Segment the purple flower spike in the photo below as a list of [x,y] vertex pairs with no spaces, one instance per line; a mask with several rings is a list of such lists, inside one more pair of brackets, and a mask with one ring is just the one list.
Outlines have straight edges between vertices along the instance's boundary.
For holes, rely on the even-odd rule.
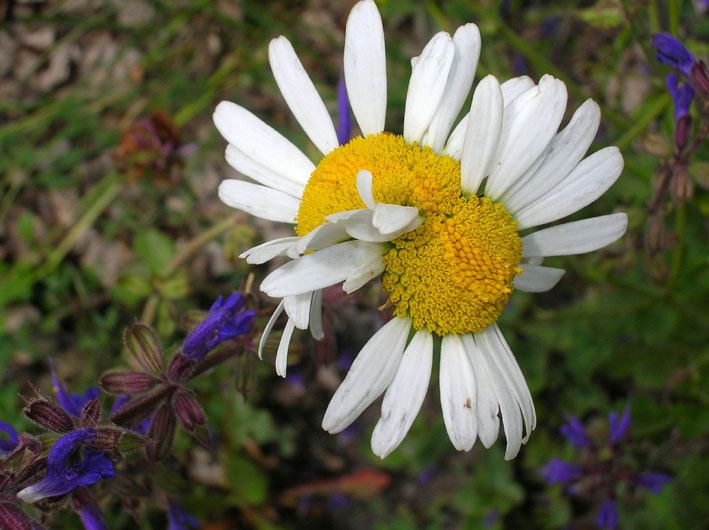
[[597,525],[602,528],[606,528],[610,530],[614,530],[617,525],[617,512],[615,502],[611,499],[606,499],[601,506],[597,519]]
[[351,135],[352,123],[350,115],[349,105],[344,78],[341,76],[339,81],[337,90],[338,102],[338,119],[337,136],[339,144],[344,145],[348,143]]
[[550,484],[559,482],[564,483],[574,480],[580,477],[583,471],[578,467],[559,459],[552,459],[542,468],[540,472],[543,478]]
[[693,88],[687,82],[678,88],[679,78],[674,74],[669,74],[666,78],[666,83],[673,99],[675,110],[674,115],[675,123],[683,117],[689,115],[689,109],[694,93]]
[[630,417],[630,407],[627,406],[619,422],[615,412],[611,412],[609,415],[609,443],[612,445],[618,443],[626,433],[630,425],[631,418]]
[[53,389],[58,401],[64,410],[78,419],[85,404],[99,396],[99,389],[93,387],[86,390],[83,395],[80,395],[68,392],[57,378],[52,359],[50,357],[49,362],[53,384]]
[[96,432],[92,429],[85,429],[72,432],[60,437],[49,452],[47,462],[47,471],[45,477],[39,482],[21,490],[16,496],[27,503],[33,503],[45,498],[66,494],[78,487],[91,485],[103,478],[110,478],[115,475],[112,462],[104,453],[95,452],[89,449],[84,449],[83,457],[79,463],[70,465],[70,458],[83,444],[96,436]]
[[567,421],[560,429],[561,433],[565,436],[572,445],[579,448],[588,448],[592,445],[582,424],[575,416],[568,416]]
[[677,38],[665,33],[658,33],[653,35],[652,40],[652,46],[658,50],[657,60],[661,62],[669,65],[683,74],[688,77],[692,64],[696,61],[693,56]]
[[5,433],[9,436],[6,438],[0,436],[0,453],[7,454],[11,452],[16,448],[19,443],[19,436],[17,431],[13,427],[8,424],[4,422],[0,421],[0,431]]
[[201,526],[197,520],[186,512],[184,510],[180,504],[175,501],[169,503],[167,514],[168,522],[168,530],[182,530],[199,529]]
[[660,473],[649,473],[640,475],[637,484],[657,495],[659,495],[663,486],[673,480],[673,477]]
[[221,295],[210,309],[206,318],[186,338],[183,345],[183,355],[192,360],[199,361],[211,350],[224,341],[234,338],[249,331],[251,322],[255,316],[255,312],[248,310],[244,310],[244,299],[240,293],[234,293],[223,303]]

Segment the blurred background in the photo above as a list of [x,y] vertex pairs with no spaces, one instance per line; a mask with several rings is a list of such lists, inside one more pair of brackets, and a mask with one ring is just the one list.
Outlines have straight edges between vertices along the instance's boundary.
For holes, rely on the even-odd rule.
[[[137,319],[153,325],[165,345],[179,346],[185,335],[180,318],[191,309],[207,310],[218,295],[241,290],[260,315],[243,352],[192,385],[207,414],[215,450],[210,453],[182,431],[160,482],[204,528],[575,528],[596,528],[599,505],[613,492],[621,528],[709,529],[708,255],[709,171],[705,141],[685,163],[694,193],[658,186],[675,152],[673,102],[664,81],[671,68],[656,61],[650,37],[660,30],[677,36],[698,59],[709,54],[709,25],[704,2],[645,0],[549,1],[377,0],[384,24],[388,62],[389,105],[386,129],[400,134],[410,63],[433,34],[472,21],[479,25],[483,42],[477,80],[490,73],[500,78],[550,73],[566,81],[569,93],[568,117],[589,96],[602,106],[602,125],[592,150],[616,144],[625,156],[625,170],[615,187],[572,219],[624,210],[630,218],[626,237],[599,252],[547,261],[568,271],[555,290],[537,296],[515,291],[500,323],[531,388],[540,422],[516,460],[505,463],[502,438],[490,451],[477,444],[469,454],[456,453],[447,438],[439,408],[436,368],[424,407],[402,446],[382,462],[370,452],[369,439],[380,410],[376,404],[342,435],[328,435],[319,427],[326,405],[356,353],[378,325],[381,294],[377,283],[349,298],[336,288],[326,294],[326,340],[316,344],[305,332],[294,336],[288,380],[277,378],[272,365],[279,333],[270,339],[265,362],[257,361],[252,348],[275,304],[257,291],[268,266],[251,267],[236,257],[247,248],[288,231],[223,206],[215,192],[220,181],[237,175],[223,160],[225,144],[210,120],[214,107],[222,98],[239,102],[314,156],[316,152],[286,107],[268,67],[267,46],[271,37],[288,36],[335,119],[345,22],[353,1],[145,0],[1,0],[0,17],[0,418],[20,430],[34,429],[20,411],[28,379],[51,389],[47,359],[53,357],[60,377],[76,393],[94,385],[103,370],[122,364],[122,330]],[[608,413],[620,414],[630,406],[632,422],[620,446],[607,447],[592,456],[605,467],[606,483],[593,476],[574,485],[550,484],[542,469],[554,457],[587,465],[588,453],[569,444],[559,429],[573,414],[601,447],[608,435]],[[164,511],[149,498],[134,508],[139,524],[114,496],[100,500],[110,528],[166,528]],[[627,485],[645,471],[673,477],[659,494]],[[694,98],[692,139],[707,125],[706,108]],[[77,517],[67,510],[52,521],[55,528],[75,528]]]

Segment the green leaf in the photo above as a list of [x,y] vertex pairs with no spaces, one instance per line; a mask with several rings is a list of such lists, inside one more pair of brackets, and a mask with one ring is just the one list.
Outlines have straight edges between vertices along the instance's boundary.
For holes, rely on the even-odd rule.
[[142,262],[154,273],[159,275],[165,271],[176,252],[174,242],[169,237],[155,229],[151,229],[137,234],[134,240],[134,250]]

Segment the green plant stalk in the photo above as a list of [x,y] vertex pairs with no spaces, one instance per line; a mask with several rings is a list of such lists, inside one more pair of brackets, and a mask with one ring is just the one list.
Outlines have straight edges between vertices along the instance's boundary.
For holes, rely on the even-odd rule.
[[679,12],[680,8],[678,0],[669,0],[669,25],[670,33],[674,36],[679,38]]
[[665,109],[671,101],[671,96],[667,92],[657,99],[655,103],[647,112],[643,113],[637,122],[613,143],[622,151],[626,149],[631,145],[633,141],[643,133],[650,123],[654,121]]
[[659,14],[657,0],[650,0],[648,7],[648,25],[650,29],[651,33],[656,33],[660,31]]

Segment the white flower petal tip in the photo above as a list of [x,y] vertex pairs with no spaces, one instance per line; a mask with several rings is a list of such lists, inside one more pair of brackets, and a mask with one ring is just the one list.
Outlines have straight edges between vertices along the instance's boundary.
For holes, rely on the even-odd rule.
[[520,95],[535,86],[534,81],[528,76],[521,76],[509,79],[501,84],[501,89],[503,98],[504,106],[508,106],[513,101]]
[[291,176],[278,174],[247,156],[233,145],[228,145],[225,154],[225,158],[228,164],[237,171],[263,185],[283,192],[293,197],[300,199],[305,188],[304,184],[292,178]]
[[468,124],[463,145],[461,163],[461,187],[464,193],[472,194],[476,193],[484,177],[488,175],[491,163],[498,147],[503,120],[503,97],[499,83],[493,75],[487,75],[478,85],[474,93],[469,115],[474,117]]
[[406,98],[404,124],[404,139],[409,143],[420,142],[435,114],[444,92],[455,54],[455,46],[450,35],[444,32],[439,32],[427,44],[413,67]]
[[295,322],[291,319],[289,319],[284,329],[277,352],[275,363],[276,373],[281,377],[285,378],[287,374],[287,356],[291,338],[295,327]]
[[266,326],[265,327],[260,339],[258,349],[258,355],[259,359],[263,359],[263,349],[267,341],[268,337],[274,326],[278,318],[283,311],[285,302],[281,301],[274,311]]
[[372,186],[373,176],[371,172],[365,169],[361,169],[357,174],[356,179],[356,186],[361,199],[367,208],[372,209],[375,207],[375,202],[373,196]]
[[485,360],[472,334],[462,336],[462,341],[474,372],[477,398],[477,406],[478,436],[485,448],[490,448],[498,438],[500,422],[499,415],[499,405],[486,366]]
[[391,240],[418,227],[424,221],[419,215],[418,208],[407,206],[403,206],[392,204],[379,203],[375,206],[372,221],[373,226],[385,235],[389,235]]
[[563,269],[552,268],[543,266],[527,264],[519,264],[523,271],[523,273],[515,278],[514,283],[514,288],[521,291],[534,293],[545,292],[553,288],[565,273]]
[[300,200],[284,193],[268,187],[237,180],[225,180],[219,185],[218,196],[226,205],[246,212],[261,218],[273,221],[295,224],[300,204]]
[[301,238],[295,237],[286,237],[269,241],[248,250],[239,255],[239,258],[246,259],[247,263],[252,264],[262,264],[280,255],[287,255],[292,248],[297,245]]
[[458,335],[448,335],[443,337],[441,345],[440,368],[439,380],[442,411],[448,435],[454,447],[460,451],[468,451],[473,447],[477,434],[477,393],[475,376],[461,339]]
[[284,308],[290,319],[298,329],[307,329],[309,321],[311,301],[312,301],[312,291],[298,295],[284,297]]
[[297,56],[290,42],[282,36],[271,41],[268,49],[270,65],[279,88],[289,107],[305,132],[315,145],[323,154],[327,154],[338,147],[339,143],[332,120],[325,106],[316,89]]
[[346,27],[343,67],[346,87],[350,105],[356,120],[364,136],[380,133],[384,130],[387,97],[386,62],[383,26],[381,17],[373,0],[361,0],[352,9],[348,17]]
[[389,385],[394,377],[399,366],[411,325],[410,319],[395,317],[376,332],[365,345],[355,359],[347,375],[333,396],[323,418],[322,428],[331,433],[338,433],[346,428],[375,400],[379,397]]
[[523,248],[522,258],[580,254],[600,249],[614,242],[624,235],[627,228],[628,219],[626,213],[616,213],[603,216],[581,220],[552,227],[535,232],[522,238]]

